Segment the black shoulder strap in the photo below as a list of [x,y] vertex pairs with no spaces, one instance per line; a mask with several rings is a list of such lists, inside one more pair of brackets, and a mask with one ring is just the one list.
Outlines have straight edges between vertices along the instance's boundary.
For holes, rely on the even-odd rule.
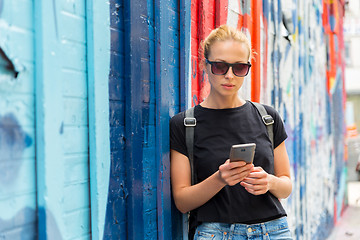
[[[194,116],[194,107],[187,109],[185,113],[184,123],[186,130],[185,128],[185,133],[186,143],[191,170],[191,183],[193,186],[196,182],[196,178],[194,168],[194,156],[193,152],[194,144],[194,129],[196,125],[196,120]],[[198,223],[196,219],[196,214],[193,210],[187,215],[188,221],[188,235],[187,235],[189,240],[193,240],[195,232]]]
[[259,113],[260,114],[263,121],[267,128],[269,138],[272,144],[272,148],[274,149],[273,131],[273,126],[274,120],[271,115],[268,114],[265,108],[262,104],[256,102],[252,102],[250,101],[257,109]]
[[195,183],[194,169],[193,162],[194,162],[193,157],[194,134],[194,129],[196,125],[196,120],[194,116],[194,107],[187,109],[185,113],[184,124],[186,128],[185,131],[186,144],[188,153],[188,157],[190,162],[191,172],[191,184],[194,185]]

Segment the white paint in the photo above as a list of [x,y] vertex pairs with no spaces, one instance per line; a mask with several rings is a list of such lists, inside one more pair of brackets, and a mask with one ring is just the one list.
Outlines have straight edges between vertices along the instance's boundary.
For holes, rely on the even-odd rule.
[[352,206],[360,207],[360,182],[358,181],[351,181],[353,182],[348,182],[348,203],[351,207]]
[[227,22],[226,24],[232,27],[237,28],[237,26],[239,18],[240,10],[239,1],[237,0],[229,0],[228,3],[228,7]]
[[349,93],[355,94],[355,93],[359,94],[360,92],[360,83],[359,79],[360,73],[360,69],[356,68],[346,68],[345,71],[345,80],[346,78],[345,84],[346,92]]

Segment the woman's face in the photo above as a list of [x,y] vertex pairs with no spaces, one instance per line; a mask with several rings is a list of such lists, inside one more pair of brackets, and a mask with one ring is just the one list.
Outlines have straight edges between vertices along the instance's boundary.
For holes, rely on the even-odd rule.
[[[231,63],[248,63],[249,55],[249,51],[246,44],[237,41],[231,40],[226,40],[224,41],[218,41],[214,43],[210,48],[210,53],[208,57],[208,61],[215,61]],[[211,86],[211,93],[209,94],[214,94],[222,96],[230,96],[237,95],[238,90],[240,89],[244,81],[244,77],[240,77],[236,76],[233,72],[232,67],[230,67],[225,75],[216,75],[212,73],[210,64],[206,62],[206,66],[205,70],[208,76],[209,81]]]

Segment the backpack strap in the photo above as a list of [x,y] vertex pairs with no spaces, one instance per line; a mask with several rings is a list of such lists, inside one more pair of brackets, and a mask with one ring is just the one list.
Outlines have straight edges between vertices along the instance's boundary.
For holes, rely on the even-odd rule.
[[[194,168],[194,154],[193,150],[194,146],[194,132],[196,124],[196,119],[194,116],[194,107],[192,107],[185,111],[184,126],[185,124],[185,132],[186,146],[187,148],[191,171],[191,185],[194,185],[196,182],[196,178]],[[188,240],[192,240],[194,237],[195,231],[198,224],[198,223],[196,219],[196,212],[192,211],[191,211],[186,216],[188,224],[187,223],[187,228],[185,232],[187,231],[187,235],[183,235],[188,237]]]
[[274,149],[273,131],[273,128],[274,120],[272,116],[268,114],[265,108],[262,104],[256,102],[248,101],[254,105],[261,116],[261,117],[263,121],[266,126],[269,138],[272,144],[272,148]]
[[194,163],[193,157],[194,133],[194,129],[196,125],[196,119],[194,116],[194,107],[187,109],[185,113],[184,124],[186,128],[185,131],[186,144],[188,153],[188,157],[190,162],[191,172],[191,184],[193,185],[195,184]]

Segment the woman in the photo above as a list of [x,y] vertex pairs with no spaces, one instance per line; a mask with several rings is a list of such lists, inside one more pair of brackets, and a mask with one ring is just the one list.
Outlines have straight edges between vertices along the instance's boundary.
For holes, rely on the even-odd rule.
[[[170,122],[171,166],[171,178],[173,195],[176,206],[183,213],[191,211],[195,213],[197,225],[194,239],[261,239],[292,239],[287,225],[286,214],[278,199],[287,197],[291,194],[292,185],[290,177],[290,167],[284,141],[287,137],[281,118],[273,108],[265,106],[266,111],[274,118],[274,150],[268,136],[266,128],[256,108],[249,102],[239,97],[238,91],[241,87],[250,67],[251,49],[249,41],[244,34],[226,25],[223,25],[211,32],[204,42],[204,67],[211,86],[209,96],[201,103],[195,107],[195,116],[197,123],[195,128],[194,143],[194,167],[197,177],[195,185],[191,185],[191,173],[185,139],[184,112],[175,115]],[[243,143],[256,143],[256,149],[253,164],[247,164],[243,161],[232,162],[228,159],[231,146]]]

